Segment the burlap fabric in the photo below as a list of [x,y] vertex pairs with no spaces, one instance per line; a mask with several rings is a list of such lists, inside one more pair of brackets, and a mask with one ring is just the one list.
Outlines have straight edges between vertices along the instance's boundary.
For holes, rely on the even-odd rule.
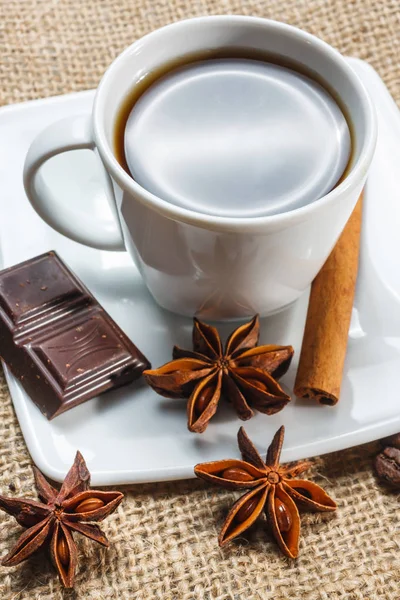
[[[340,508],[335,516],[304,515],[299,559],[291,562],[280,555],[262,523],[244,539],[223,550],[218,548],[216,538],[224,515],[237,494],[211,488],[198,481],[138,486],[127,491],[125,502],[104,525],[112,545],[108,552],[93,543],[80,543],[81,563],[75,591],[62,591],[47,557],[41,556],[13,569],[0,568],[0,594],[2,599],[57,600],[63,598],[161,600],[287,599],[400,600],[400,545],[399,496],[381,489],[372,474],[371,460],[377,445],[372,444],[317,459],[312,475],[337,500]],[[297,25],[321,37],[344,53],[368,60],[380,73],[396,100],[400,102],[400,0],[284,0],[187,0],[105,0],[0,0],[0,105],[95,87],[106,66],[128,44],[151,30],[174,20],[197,15],[224,13],[240,13],[278,19]],[[33,496],[30,460],[15,417],[5,382],[0,375],[0,493],[8,495]],[[2,556],[16,539],[22,529],[8,516],[0,515],[0,549]]]

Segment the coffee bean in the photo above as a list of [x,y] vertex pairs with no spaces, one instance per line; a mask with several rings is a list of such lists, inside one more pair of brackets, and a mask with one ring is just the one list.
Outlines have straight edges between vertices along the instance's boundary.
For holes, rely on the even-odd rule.
[[400,449],[393,447],[386,447],[382,452],[378,454],[375,460],[375,468],[379,478],[388,485],[394,488],[400,488]]

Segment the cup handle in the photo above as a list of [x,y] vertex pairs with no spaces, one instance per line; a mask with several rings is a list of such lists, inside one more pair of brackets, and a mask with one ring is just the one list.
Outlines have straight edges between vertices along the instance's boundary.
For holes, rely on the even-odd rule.
[[125,249],[116,206],[112,183],[108,174],[100,160],[99,162],[103,171],[104,190],[114,216],[113,222],[106,222],[87,210],[79,210],[79,215],[74,208],[73,203],[69,204],[65,202],[55,201],[57,191],[44,186],[43,182],[38,175],[40,167],[49,159],[59,154],[73,150],[82,149],[89,149],[94,151],[95,147],[92,133],[91,116],[87,114],[67,117],[52,124],[39,133],[30,146],[25,161],[23,172],[23,180],[26,193],[33,207],[45,222],[57,231],[73,240],[94,248],[105,250],[121,250]]

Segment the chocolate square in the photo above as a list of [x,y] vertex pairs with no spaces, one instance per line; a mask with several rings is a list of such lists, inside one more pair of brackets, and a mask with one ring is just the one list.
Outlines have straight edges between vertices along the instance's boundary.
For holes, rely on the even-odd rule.
[[142,372],[151,366],[149,362],[105,311],[81,282],[72,273],[54,252],[50,252],[0,272],[0,355],[40,409],[48,418],[52,418],[68,409],[108,390],[129,383],[141,376]]

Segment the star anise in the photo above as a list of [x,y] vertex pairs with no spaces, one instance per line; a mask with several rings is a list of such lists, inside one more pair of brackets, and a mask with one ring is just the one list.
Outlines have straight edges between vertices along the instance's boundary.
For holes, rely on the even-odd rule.
[[223,396],[232,403],[240,419],[247,420],[254,415],[253,408],[270,415],[280,411],[291,398],[280,386],[277,381],[288,369],[294,352],[292,346],[265,345],[257,346],[259,335],[259,319],[257,315],[249,322],[239,327],[229,336],[224,349],[217,329],[194,318],[193,331],[193,351],[185,350],[175,346],[173,350],[173,360],[156,369],[145,371],[143,375],[148,383],[158,394],[171,398],[188,397],[188,430],[200,433],[205,430],[210,420],[216,412],[220,398]]
[[77,532],[107,547],[109,543],[105,535],[97,525],[87,522],[94,521],[102,521],[118,507],[124,495],[117,491],[101,491],[89,489],[90,475],[82,455],[77,452],[74,462],[59,491],[50,485],[38,469],[33,467],[35,482],[39,497],[43,502],[26,499],[0,496],[0,509],[13,516],[19,524],[28,529],[20,537],[16,544],[0,563],[5,566],[14,566],[25,560],[45,545],[49,546],[52,559],[63,585],[68,588],[73,587],[78,555],[73,533]]
[[224,545],[244,532],[265,512],[270,528],[281,550],[286,556],[293,558],[297,557],[300,529],[300,519],[297,505],[302,508],[317,511],[334,511],[337,505],[320,487],[311,481],[295,478],[310,466],[311,462],[303,461],[280,466],[279,462],[284,436],[283,425],[276,433],[268,450],[265,463],[241,426],[238,435],[238,443],[243,460],[230,459],[200,464],[195,467],[195,473],[198,477],[228,489],[251,489],[237,501],[229,512],[219,536],[220,547]]

